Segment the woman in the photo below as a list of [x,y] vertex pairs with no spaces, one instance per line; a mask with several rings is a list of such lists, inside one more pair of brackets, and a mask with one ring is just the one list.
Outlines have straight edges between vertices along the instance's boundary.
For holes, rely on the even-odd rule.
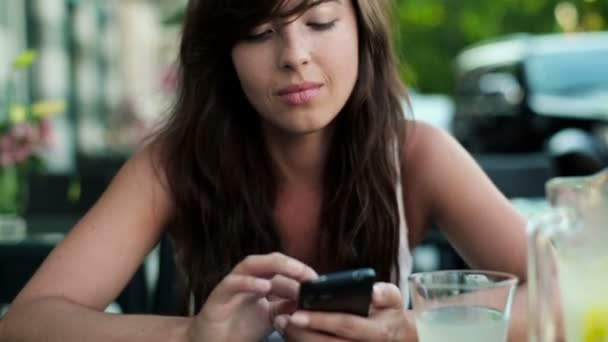
[[[389,33],[389,0],[368,0],[190,0],[181,47],[181,85],[174,113],[152,141],[125,164],[104,195],[49,257],[15,301],[3,325],[2,338],[25,340],[95,340],[258,341],[276,329],[288,340],[363,341],[414,341],[416,335],[411,313],[406,310],[407,290],[403,280],[411,269],[409,250],[421,241],[430,222],[437,222],[465,259],[474,267],[512,272],[525,280],[525,223],[460,146],[445,133],[426,125],[404,120],[400,102],[406,96],[398,76]],[[113,316],[99,312],[115,298],[167,226],[170,230],[193,302],[191,317]],[[321,273],[361,266],[374,266],[381,282],[374,287],[372,314],[368,319],[342,314],[293,312],[299,282]],[[515,322],[512,336],[520,338],[526,327]],[[35,330],[27,323],[37,321]]]

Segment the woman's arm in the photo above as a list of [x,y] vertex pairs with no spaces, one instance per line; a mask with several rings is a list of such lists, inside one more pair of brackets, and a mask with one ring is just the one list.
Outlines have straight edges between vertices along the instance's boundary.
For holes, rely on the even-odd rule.
[[9,342],[16,341],[140,341],[157,341],[161,342],[182,341],[187,341],[187,333],[191,318],[183,317],[173,317],[107,314],[58,297],[44,297],[30,300],[11,309],[9,314],[0,324],[0,340]]
[[[404,190],[410,192],[406,194],[406,210],[414,216],[414,225],[426,225],[427,221],[432,220],[438,224],[452,245],[472,268],[509,272],[518,276],[522,285],[525,284],[527,273],[527,248],[526,221],[499,191],[467,152],[446,132],[423,123],[415,123],[408,131],[409,135],[404,152],[405,156]],[[527,287],[523,285],[518,290],[512,316],[511,341],[522,341],[526,339]],[[419,232],[423,229],[413,227]]]
[[2,323],[0,341],[67,341],[96,340],[161,341],[170,340],[169,336],[180,331],[185,319],[102,314],[103,309],[116,298],[142,262],[145,256],[157,242],[169,217],[171,208],[169,196],[152,166],[153,151],[148,147],[140,151],[123,166],[106,191],[94,206],[51,253],[39,269],[13,302]]

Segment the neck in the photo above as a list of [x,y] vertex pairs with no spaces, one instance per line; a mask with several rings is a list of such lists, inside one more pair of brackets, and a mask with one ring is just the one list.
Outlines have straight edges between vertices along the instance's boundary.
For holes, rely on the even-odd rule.
[[266,144],[278,175],[279,187],[304,187],[310,189],[321,189],[323,180],[323,173],[327,159],[332,132],[330,127],[316,132],[301,134],[288,134],[284,132],[279,132],[276,128],[266,127],[264,129]]

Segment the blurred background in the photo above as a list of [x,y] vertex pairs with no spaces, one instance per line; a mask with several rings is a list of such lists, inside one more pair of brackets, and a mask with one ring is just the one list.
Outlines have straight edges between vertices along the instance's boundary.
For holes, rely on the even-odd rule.
[[[46,255],[101,194],[117,170],[169,108],[175,87],[175,61],[186,0],[0,0],[0,307],[10,301]],[[590,174],[604,168],[608,160],[608,31],[608,0],[509,0],[501,1],[397,0],[394,7],[396,43],[402,66],[401,74],[409,89],[411,107],[404,99],[408,114],[418,120],[430,122],[450,132],[468,149],[504,194],[527,216],[544,207],[544,182],[554,176]],[[111,309],[116,311],[170,313],[176,310],[171,244],[165,237]],[[415,250],[416,270],[467,267],[434,226],[424,244]]]

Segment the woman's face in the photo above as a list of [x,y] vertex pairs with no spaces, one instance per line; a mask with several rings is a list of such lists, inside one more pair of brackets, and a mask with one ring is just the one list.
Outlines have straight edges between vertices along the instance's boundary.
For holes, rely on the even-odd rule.
[[[246,38],[238,42],[232,50],[232,59],[244,93],[252,105],[268,124],[279,130],[292,134],[299,134],[315,132],[323,129],[332,121],[341,110],[350,96],[356,82],[358,71],[358,37],[355,11],[351,0],[331,0],[316,5],[297,18],[278,19],[255,27]],[[287,6],[297,5],[297,0],[287,1]]]

